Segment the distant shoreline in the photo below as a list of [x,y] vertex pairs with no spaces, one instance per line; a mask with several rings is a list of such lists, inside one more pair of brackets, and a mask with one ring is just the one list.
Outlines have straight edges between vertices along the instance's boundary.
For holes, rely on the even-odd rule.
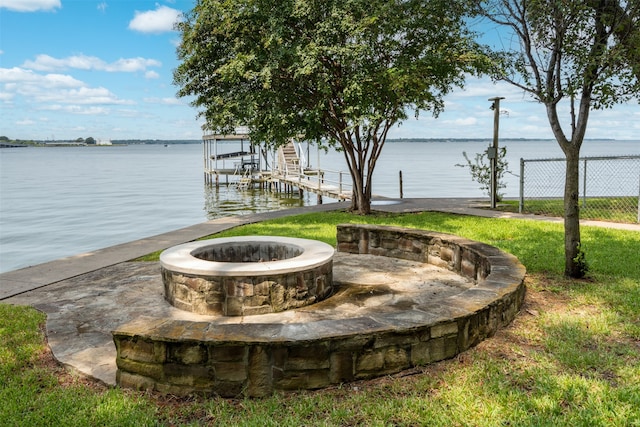
[[[0,148],[15,148],[35,146],[36,147],[101,147],[116,146],[139,145],[171,145],[194,144],[201,144],[203,140],[111,140],[111,145],[90,144],[64,141],[55,141],[51,140],[45,141],[32,141],[17,140],[13,141],[6,141],[0,142]],[[385,141],[388,143],[435,143],[450,142],[454,143],[459,142],[491,142],[493,138],[390,138]],[[500,138],[500,142],[524,142],[543,141],[556,142],[551,138],[547,139],[539,138]],[[621,140],[609,138],[585,138],[585,141],[618,142],[624,142],[628,141],[633,142],[638,140]]]

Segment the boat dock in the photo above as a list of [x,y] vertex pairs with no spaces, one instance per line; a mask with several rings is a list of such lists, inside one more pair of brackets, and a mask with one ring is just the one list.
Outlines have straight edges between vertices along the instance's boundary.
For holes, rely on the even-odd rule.
[[17,148],[28,147],[28,145],[22,144],[16,144],[8,142],[0,142],[0,148]]
[[[246,189],[258,186],[268,190],[289,193],[299,192],[301,194],[305,191],[318,195],[318,203],[322,203],[322,197],[343,201],[351,199],[351,177],[348,172],[314,168],[308,165],[301,144],[292,142],[280,147],[275,151],[270,152],[259,144],[251,142],[248,133],[240,131],[230,135],[209,134],[203,136],[204,176],[206,185],[234,185],[241,189]],[[225,151],[231,144],[234,151]]]

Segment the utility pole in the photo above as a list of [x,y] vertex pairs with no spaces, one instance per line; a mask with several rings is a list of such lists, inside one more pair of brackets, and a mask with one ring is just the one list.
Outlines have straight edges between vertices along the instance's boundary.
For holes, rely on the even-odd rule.
[[502,97],[495,97],[488,100],[493,102],[490,109],[494,111],[493,145],[487,149],[487,154],[490,160],[491,172],[491,208],[495,210],[497,202],[497,176],[498,154],[499,117],[500,115],[500,100],[506,98]]

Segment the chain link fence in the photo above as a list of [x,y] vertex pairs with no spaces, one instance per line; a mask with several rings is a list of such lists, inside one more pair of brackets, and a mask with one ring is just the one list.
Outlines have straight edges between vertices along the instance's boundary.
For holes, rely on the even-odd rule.
[[[595,219],[622,222],[640,222],[640,156],[617,156],[615,157],[585,157],[580,159],[580,215],[582,219]],[[563,203],[566,159],[562,158],[552,158],[550,159],[520,159],[520,195],[519,212],[524,213],[534,213],[544,215],[563,216]]]

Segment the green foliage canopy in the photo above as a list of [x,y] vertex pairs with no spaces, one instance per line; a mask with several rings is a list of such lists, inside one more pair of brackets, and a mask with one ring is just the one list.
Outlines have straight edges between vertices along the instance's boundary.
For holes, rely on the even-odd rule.
[[279,145],[292,138],[336,144],[344,150],[353,180],[356,203],[366,214],[371,193],[370,180],[378,157],[390,128],[408,117],[408,111],[429,111],[436,116],[443,108],[443,97],[454,86],[463,86],[465,74],[488,69],[489,61],[466,28],[464,20],[471,8],[471,2],[464,0],[284,0],[199,0],[194,8],[178,26],[183,36],[177,52],[181,63],[174,73],[174,83],[179,87],[178,96],[194,96],[192,104],[206,120],[206,126],[213,132],[226,133],[241,125],[247,126],[254,140]]

